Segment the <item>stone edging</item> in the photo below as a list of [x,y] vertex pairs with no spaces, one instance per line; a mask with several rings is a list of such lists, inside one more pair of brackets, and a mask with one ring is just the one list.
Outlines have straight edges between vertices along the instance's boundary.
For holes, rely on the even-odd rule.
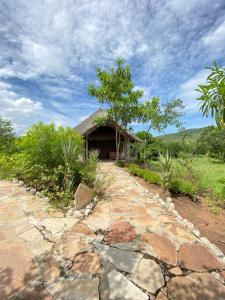
[[200,243],[208,248],[221,262],[221,263],[225,265],[225,256],[221,250],[214,244],[213,244],[205,237],[201,237],[200,231],[194,227],[196,226],[186,219],[182,218],[178,212],[174,209],[174,205],[172,201],[172,198],[168,197],[167,197],[165,202],[162,198],[161,199],[158,193],[152,193],[150,192],[135,180],[134,178],[129,172],[125,171],[117,166],[116,166],[120,171],[125,172],[129,175],[131,179],[135,184],[143,189],[145,193],[149,195],[153,201],[154,201],[158,204],[164,209],[171,214],[175,216],[177,221],[186,227],[187,230],[198,238]]

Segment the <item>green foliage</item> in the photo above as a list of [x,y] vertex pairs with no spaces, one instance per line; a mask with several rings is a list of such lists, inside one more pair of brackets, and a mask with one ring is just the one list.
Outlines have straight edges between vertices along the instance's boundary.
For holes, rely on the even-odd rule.
[[128,167],[128,169],[133,175],[138,176],[143,178],[147,181],[153,184],[159,184],[160,182],[160,176],[156,173],[147,169],[144,169],[139,166],[136,164],[130,164],[126,167]]
[[198,85],[197,91],[201,93],[201,96],[197,99],[201,101],[200,108],[204,116],[208,117],[210,115],[215,119],[216,123],[219,128],[225,128],[225,68],[221,67],[214,61],[213,63],[213,67],[206,68],[212,71],[207,78],[206,84]]
[[201,135],[197,141],[197,152],[200,154],[208,154],[210,157],[218,159],[223,162],[225,162],[225,128],[223,129],[213,128],[215,127],[211,126],[204,130]]
[[116,68],[112,68],[108,71],[103,71],[102,68],[97,68],[97,76],[100,82],[100,86],[95,86],[92,84],[88,87],[88,91],[90,95],[96,97],[100,103],[106,104],[109,106],[108,113],[108,117],[119,125],[119,128],[116,128],[116,137],[117,161],[119,156],[120,140],[120,130],[127,128],[128,124],[137,119],[139,103],[139,99],[143,96],[143,90],[138,90],[134,89],[134,84],[132,78],[131,70],[129,65],[124,66],[124,61],[121,59],[116,59]]
[[14,147],[15,135],[13,127],[11,121],[4,119],[0,117],[0,153],[10,153],[12,152]]
[[73,195],[76,188],[80,182],[84,182],[90,186],[93,186],[95,179],[95,173],[97,165],[98,154],[96,151],[92,153],[87,161],[83,162],[79,158],[83,151],[83,142],[82,137],[71,128],[56,128],[53,124],[47,125],[40,122],[31,127],[24,136],[16,141],[18,152],[11,155],[2,155],[0,159],[0,178],[10,178],[15,177],[25,182],[26,184],[47,195],[53,204],[58,207],[63,208],[67,207],[73,200]]
[[170,191],[171,191],[178,194],[180,193],[183,194],[190,196],[195,202],[196,198],[196,195],[197,191],[195,186],[189,181],[188,181],[181,179],[175,179],[177,180],[172,180],[170,184]]
[[143,154],[143,160],[147,169],[147,160],[149,149],[148,138],[149,131],[153,129],[159,132],[164,131],[169,125],[174,125],[178,128],[182,127],[181,126],[180,118],[183,114],[183,108],[184,108],[182,100],[178,99],[172,101],[165,104],[160,104],[160,97],[154,97],[150,100],[142,104],[139,110],[139,120],[147,125],[147,129],[145,133],[144,144],[145,145],[142,150]]
[[159,160],[162,171],[161,180],[161,184],[164,189],[169,189],[170,183],[171,183],[172,175],[172,161],[171,157],[168,152],[167,152],[165,156],[163,156],[160,152],[159,156]]
[[64,160],[65,158],[62,152],[62,146],[69,143],[76,144],[76,148],[74,160],[78,159],[77,154],[81,152],[82,147],[83,143],[81,136],[75,131],[71,128],[65,128],[65,129],[61,127],[57,128],[52,124],[48,125],[40,122],[31,127],[27,132],[20,140],[18,144],[20,150],[28,156],[30,164],[44,165],[48,168],[52,169],[60,165],[64,165]]
[[118,160],[116,163],[117,166],[122,168],[125,167],[125,163],[126,164],[124,160]]

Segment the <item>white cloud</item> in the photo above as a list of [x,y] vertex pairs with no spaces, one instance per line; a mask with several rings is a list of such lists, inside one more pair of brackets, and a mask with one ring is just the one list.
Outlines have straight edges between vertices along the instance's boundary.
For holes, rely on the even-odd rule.
[[220,54],[224,55],[225,47],[225,21],[219,25],[215,30],[211,31],[204,36],[203,39],[203,43],[215,54],[213,55]]
[[180,86],[179,93],[179,97],[184,100],[185,106],[186,111],[197,111],[198,109],[198,101],[195,100],[198,98],[199,94],[196,90],[197,86],[206,82],[207,77],[209,74],[209,70],[205,69],[203,69],[195,75],[189,79]]
[[9,84],[5,84],[4,82],[0,82],[0,116],[11,120],[14,125],[15,129],[18,133],[22,133],[25,129],[38,121],[42,120],[48,123],[54,122],[57,126],[61,125],[66,126],[73,125],[74,122],[69,118],[59,113],[50,110],[43,107],[42,103],[38,101],[35,101],[31,99],[23,97],[16,93],[11,90],[12,86]]

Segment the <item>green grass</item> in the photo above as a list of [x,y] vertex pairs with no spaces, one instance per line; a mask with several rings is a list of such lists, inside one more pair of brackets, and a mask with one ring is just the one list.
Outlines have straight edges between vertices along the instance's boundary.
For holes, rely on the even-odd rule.
[[[201,187],[211,195],[215,198],[219,198],[225,200],[225,163],[220,162],[217,160],[203,156],[199,156],[194,158],[192,162],[192,166],[195,172],[199,175],[200,183]],[[158,161],[150,161],[150,170],[161,173],[160,166]],[[176,159],[173,159],[173,164],[176,172],[185,175],[185,171],[179,164]]]

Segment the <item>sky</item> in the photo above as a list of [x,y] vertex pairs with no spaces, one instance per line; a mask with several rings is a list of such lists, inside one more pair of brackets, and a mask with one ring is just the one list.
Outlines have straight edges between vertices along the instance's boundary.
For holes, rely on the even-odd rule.
[[[224,65],[225,43],[225,0],[219,0],[84,0],[16,0],[0,0],[0,116],[11,120],[18,134],[22,134],[30,126],[40,120],[48,123],[53,122],[57,125],[69,126],[73,127],[99,108],[99,102],[87,94],[88,84],[97,82],[96,67],[100,66],[107,68],[112,66],[116,58],[120,57],[125,59],[127,63],[131,65],[135,86],[144,90],[144,101],[158,95],[163,103],[180,97],[186,105],[183,120],[185,128],[205,127],[213,122],[210,118],[203,118],[199,108],[198,94],[195,90],[197,85],[204,82],[208,73],[207,66],[211,65],[215,58],[219,64]],[[134,132],[145,128],[141,125],[132,124]],[[173,132],[175,128],[169,127],[166,132]]]

